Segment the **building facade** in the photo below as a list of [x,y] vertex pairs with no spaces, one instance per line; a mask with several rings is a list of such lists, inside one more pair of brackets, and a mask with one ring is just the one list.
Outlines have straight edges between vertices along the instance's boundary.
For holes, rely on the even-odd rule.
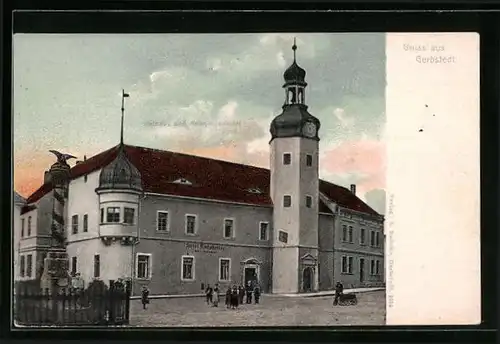
[[[266,169],[171,152],[121,144],[86,160],[80,161],[72,168],[65,211],[70,272],[77,273],[88,283],[94,279],[109,280],[123,278],[132,279],[134,292],[138,293],[142,285],[148,285],[152,294],[199,294],[207,284],[219,283],[221,287],[258,281],[264,292],[279,293],[310,292],[333,289],[336,281],[342,281],[346,287],[380,286],[384,284],[384,244],[383,217],[358,198],[353,184],[350,190],[319,179],[319,137],[320,121],[309,113],[305,100],[306,87],[305,72],[295,61],[284,73],[285,102],[282,113],[270,123],[270,170]],[[14,239],[19,248],[15,280],[36,279],[41,276],[44,255],[50,244],[50,224],[54,202],[47,174],[46,182],[30,196],[15,217],[20,235]]]

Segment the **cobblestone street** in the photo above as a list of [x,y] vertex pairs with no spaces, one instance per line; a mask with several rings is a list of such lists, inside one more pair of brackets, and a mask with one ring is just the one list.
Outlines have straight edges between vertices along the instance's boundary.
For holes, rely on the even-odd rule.
[[220,304],[218,308],[208,306],[201,297],[197,298],[185,298],[153,299],[147,310],[143,310],[139,299],[131,301],[130,325],[135,326],[168,327],[172,326],[207,327],[230,326],[302,326],[367,325],[385,325],[385,291],[376,291],[357,294],[358,302],[357,306],[332,306],[333,297],[295,297],[263,296],[260,304],[242,305],[236,310],[226,309],[225,304]]

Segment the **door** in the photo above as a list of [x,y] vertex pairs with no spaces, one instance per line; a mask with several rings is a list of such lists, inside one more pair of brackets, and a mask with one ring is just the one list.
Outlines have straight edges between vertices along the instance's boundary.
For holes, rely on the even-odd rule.
[[303,274],[303,291],[306,292],[311,292],[312,290],[312,286],[313,272],[311,267],[308,267],[304,269]]
[[256,272],[256,268],[250,267],[246,267],[245,269],[244,276],[244,280],[245,286],[247,286],[249,281],[253,283],[252,284],[257,280]]
[[364,281],[364,271],[365,259],[361,258],[360,261],[360,269],[359,267],[360,275],[360,283],[363,283]]

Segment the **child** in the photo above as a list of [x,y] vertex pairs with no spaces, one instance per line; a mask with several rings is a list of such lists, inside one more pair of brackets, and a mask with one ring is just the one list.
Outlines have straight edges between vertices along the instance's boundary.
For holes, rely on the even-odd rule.
[[142,288],[141,293],[141,298],[144,311],[146,308],[147,310],[147,306],[145,305],[149,304],[149,290],[147,286],[145,284]]

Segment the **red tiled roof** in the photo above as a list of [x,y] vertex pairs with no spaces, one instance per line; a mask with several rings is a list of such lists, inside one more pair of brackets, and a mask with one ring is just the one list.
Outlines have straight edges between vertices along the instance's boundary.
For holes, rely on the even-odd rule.
[[[128,158],[137,168],[141,173],[144,191],[154,193],[193,197],[268,206],[273,205],[269,193],[270,171],[266,169],[180,153],[126,145],[125,150]],[[336,203],[347,208],[374,215],[379,215],[374,210],[345,188],[320,180],[320,191]],[[95,171],[107,165],[116,157],[118,150],[116,146],[74,166],[71,170],[71,178],[73,179]],[[28,204],[35,202],[51,190],[51,184],[44,184],[27,199]],[[328,207],[320,201],[319,212],[331,213]],[[171,183],[181,178],[187,179],[192,185]],[[262,193],[254,193],[247,191],[251,189],[259,189]]]

